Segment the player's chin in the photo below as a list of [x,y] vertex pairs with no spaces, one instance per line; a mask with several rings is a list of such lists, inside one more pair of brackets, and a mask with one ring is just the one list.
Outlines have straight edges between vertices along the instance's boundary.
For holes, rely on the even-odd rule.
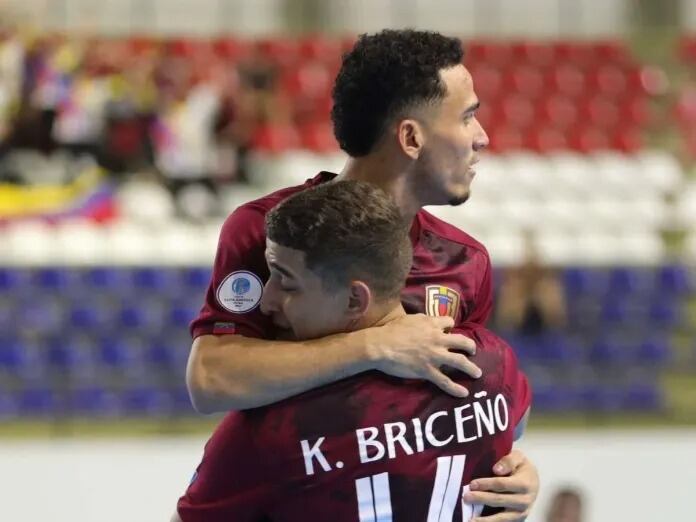
[[448,204],[451,206],[458,206],[464,204],[470,197],[470,190],[468,186],[466,187],[452,192],[448,200]]

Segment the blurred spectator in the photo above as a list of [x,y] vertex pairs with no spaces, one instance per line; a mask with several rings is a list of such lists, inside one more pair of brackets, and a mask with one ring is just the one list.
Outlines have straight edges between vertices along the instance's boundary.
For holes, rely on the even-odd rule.
[[563,488],[558,490],[552,498],[549,509],[547,513],[546,522],[582,522],[582,497],[579,491],[574,488]]
[[525,234],[525,259],[520,266],[508,269],[504,274],[498,298],[497,325],[508,331],[527,336],[538,336],[551,331],[562,329],[567,322],[566,303],[563,287],[555,271],[541,265],[535,248],[533,235]]

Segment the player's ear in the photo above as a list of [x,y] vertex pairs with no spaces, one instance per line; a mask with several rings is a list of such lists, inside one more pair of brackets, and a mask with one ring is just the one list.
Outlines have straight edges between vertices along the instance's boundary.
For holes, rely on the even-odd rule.
[[348,303],[347,314],[351,320],[357,320],[363,317],[369,308],[372,300],[371,290],[369,288],[363,281],[356,280],[351,282],[348,299]]
[[422,125],[417,121],[413,119],[405,119],[399,121],[397,125],[397,138],[400,146],[404,153],[412,159],[418,159],[424,144],[425,138]]

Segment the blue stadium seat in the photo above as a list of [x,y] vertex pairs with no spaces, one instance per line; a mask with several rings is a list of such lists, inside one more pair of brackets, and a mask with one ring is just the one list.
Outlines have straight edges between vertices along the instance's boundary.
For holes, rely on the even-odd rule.
[[591,412],[610,412],[619,411],[623,405],[621,392],[614,387],[610,387],[601,385],[594,385],[590,384],[577,390],[579,402],[584,410]]
[[56,392],[49,388],[44,386],[35,388],[28,388],[19,393],[19,408],[24,416],[51,416],[60,413],[62,410]]
[[672,356],[672,351],[669,339],[665,338],[654,338],[656,339],[646,340],[639,344],[635,352],[635,364],[642,366],[649,366],[658,367],[663,365],[670,361]]
[[186,288],[195,295],[196,291],[202,296],[206,289],[212,277],[212,269],[205,267],[194,267],[185,269],[184,270],[182,276],[183,281]]
[[584,356],[584,350],[576,341],[561,334],[547,334],[539,339],[538,361],[551,365],[569,364],[578,362],[582,360]]
[[18,416],[20,408],[16,397],[14,394],[6,392],[0,390],[0,420],[9,420],[14,418]]
[[591,345],[589,357],[592,362],[601,365],[607,364],[612,365],[623,363],[630,359],[631,355],[630,347],[624,343],[610,338],[604,338],[597,341]]
[[658,286],[660,291],[665,294],[685,295],[694,290],[694,283],[692,275],[690,271],[686,266],[680,265],[668,265],[660,268],[657,273]]
[[12,336],[5,336],[0,339],[0,371],[3,370],[27,383],[43,381],[45,374],[45,368],[40,357],[40,352],[37,347],[33,344],[25,342],[18,337]]
[[194,415],[196,413],[192,406],[189,394],[185,387],[179,387],[181,388],[176,388],[170,391],[173,410],[178,414],[183,415]]
[[567,412],[573,408],[573,396],[570,390],[563,385],[555,384],[535,384],[532,388],[533,397],[532,402],[534,411],[539,411],[559,413]]
[[172,369],[179,361],[176,351],[181,348],[174,346],[164,338],[157,338],[150,341],[146,351],[146,360],[150,365],[164,369]]
[[149,299],[145,301],[139,301],[125,302],[118,312],[118,323],[122,328],[130,330],[142,330],[150,332],[160,332],[164,326],[164,311],[161,304]]
[[76,271],[70,268],[60,267],[48,267],[38,269],[33,272],[32,282],[34,287],[42,291],[57,293],[72,286],[79,286],[80,279]]
[[661,387],[654,383],[647,382],[645,383],[633,383],[623,390],[623,408],[632,411],[643,412],[658,411],[664,408],[664,400]]
[[0,267],[0,295],[8,295],[21,293],[27,289],[31,280],[30,274],[26,270],[9,267]]
[[142,355],[141,353],[142,347],[139,342],[133,339],[120,337],[108,337],[103,339],[99,343],[98,354],[99,362],[103,365],[105,370],[116,370],[129,373],[139,373],[143,366],[141,363]]
[[161,389],[149,387],[141,387],[127,390],[121,394],[122,404],[122,409],[126,414],[138,416],[145,415],[164,415],[172,413],[172,399],[170,395]]
[[659,327],[674,327],[680,325],[682,319],[681,310],[679,304],[669,299],[661,299],[663,300],[653,302],[650,307],[649,314],[651,323]]
[[190,302],[180,302],[175,304],[170,308],[169,315],[169,326],[177,328],[188,329],[188,326],[193,319],[198,316],[201,304],[200,302],[195,303],[188,301]]
[[606,274],[598,270],[580,267],[568,268],[562,272],[562,277],[563,285],[566,293],[569,299],[574,299],[581,296],[603,294],[606,290]]
[[175,269],[159,267],[143,267],[133,269],[131,275],[133,284],[136,291],[142,294],[157,296],[183,296],[187,293],[182,280],[178,276],[178,274]]
[[46,362],[48,366],[53,372],[74,377],[79,377],[80,380],[87,379],[95,376],[96,365],[90,343],[78,337],[64,336],[58,336],[48,342],[45,348]]
[[632,319],[632,310],[630,301],[626,299],[607,298],[602,305],[601,318],[603,323],[608,325],[625,324]]
[[85,415],[103,417],[113,417],[121,413],[120,402],[116,394],[112,391],[96,386],[91,386],[72,390],[70,396],[70,405],[72,413],[78,415]]
[[102,332],[116,325],[116,309],[109,309],[104,303],[95,300],[88,302],[82,302],[72,305],[68,313],[68,324],[72,329],[83,332]]
[[653,283],[653,274],[641,268],[625,267],[615,267],[609,272],[608,281],[608,292],[613,296],[625,296],[648,292],[652,289]]
[[129,269],[118,267],[96,267],[84,271],[82,274],[83,285],[90,290],[96,290],[114,295],[118,295],[127,294],[132,291],[133,285]]
[[51,334],[62,330],[64,320],[65,312],[64,308],[58,299],[45,298],[43,299],[28,299],[18,303],[18,308],[22,312],[16,315],[18,320],[15,327],[21,331],[33,332],[43,334]]

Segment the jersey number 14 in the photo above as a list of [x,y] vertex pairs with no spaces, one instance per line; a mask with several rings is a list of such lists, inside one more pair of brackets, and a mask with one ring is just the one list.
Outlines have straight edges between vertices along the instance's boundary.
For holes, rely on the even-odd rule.
[[[434,485],[429,505],[427,522],[452,522],[457,502],[461,501],[462,511],[462,522],[468,522],[472,517],[481,514],[483,506],[465,504],[460,498],[468,491],[468,484],[462,488],[462,482],[466,458],[464,455],[438,457],[437,462],[437,467]],[[355,480],[358,504],[359,522],[392,522],[392,504],[389,485],[389,473],[383,473]]]

